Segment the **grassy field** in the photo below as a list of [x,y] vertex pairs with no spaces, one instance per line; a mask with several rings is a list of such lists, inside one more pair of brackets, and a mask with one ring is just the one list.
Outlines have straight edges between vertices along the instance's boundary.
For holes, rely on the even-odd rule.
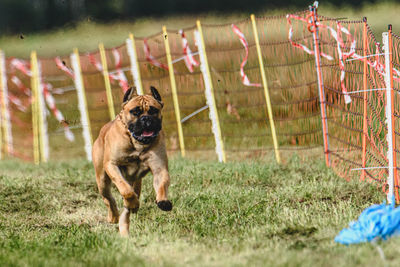
[[[118,22],[107,24],[103,24],[97,23],[88,19],[80,23],[74,27],[67,27],[49,32],[31,33],[20,33],[12,35],[4,35],[0,36],[0,49],[4,50],[7,56],[28,58],[31,50],[37,50],[40,57],[51,57],[71,54],[73,47],[78,47],[80,51],[85,52],[97,50],[100,42],[104,43],[106,47],[113,47],[123,44],[131,31],[138,37],[145,37],[161,31],[162,25],[166,25],[169,29],[178,29],[195,25],[196,19],[200,19],[203,23],[229,23],[248,18],[250,14],[240,13],[227,15],[215,14],[200,14],[197,16],[190,15],[185,16],[146,18],[135,19],[131,22]],[[339,8],[321,3],[320,2],[319,13],[323,15],[332,17],[354,19],[358,20],[365,16],[368,18],[368,22],[372,27],[377,36],[378,40],[381,40],[381,32],[386,31],[388,23],[394,25],[393,31],[396,33],[400,32],[395,26],[400,24],[400,19],[398,15],[400,8],[400,4],[396,3],[391,3],[379,2],[376,4],[372,4],[361,6],[357,9],[347,7]],[[298,9],[276,10],[270,10],[266,7],[264,11],[257,13],[258,16],[278,15],[285,14],[300,10]]]
[[[131,237],[127,239],[119,238],[116,226],[106,223],[106,208],[97,192],[93,169],[90,163],[81,161],[72,161],[61,163],[50,163],[39,166],[12,161],[0,162],[0,262],[2,266],[231,266],[366,266],[399,266],[400,239],[394,238],[386,242],[379,243],[385,254],[386,260],[382,261],[376,248],[370,244],[347,246],[335,244],[333,240],[336,234],[370,204],[382,202],[383,196],[377,188],[367,183],[348,182],[338,177],[325,167],[322,161],[300,161],[298,157],[292,157],[285,166],[260,161],[222,164],[213,162],[172,159],[170,163],[172,182],[170,189],[170,198],[174,205],[172,213],[161,212],[155,205],[150,176],[146,176],[141,201],[141,208],[136,216],[131,217]],[[122,200],[117,196],[120,207]]]

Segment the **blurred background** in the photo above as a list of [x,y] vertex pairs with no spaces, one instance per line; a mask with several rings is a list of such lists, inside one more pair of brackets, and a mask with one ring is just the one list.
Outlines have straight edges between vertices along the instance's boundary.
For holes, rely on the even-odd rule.
[[[22,31],[27,32],[42,31],[75,24],[87,18],[100,22],[109,22],[117,20],[124,20],[133,21],[138,18],[149,16],[161,16],[197,14],[201,13],[212,12],[223,14],[234,12],[260,12],[260,10],[287,8],[303,8],[310,4],[312,4],[310,0],[289,0],[285,1],[275,0],[249,0],[245,1],[241,0],[155,0],[148,1],[138,0],[112,0],[108,1],[100,0],[2,0],[0,11],[0,32],[8,34]],[[339,7],[347,6],[357,9],[361,8],[363,4],[369,4],[379,1],[369,0],[370,1],[356,0],[349,1],[341,0],[329,0],[325,1],[321,1],[322,6],[327,4]]]
[[[8,56],[28,57],[30,50],[36,49],[41,56],[51,56],[71,53],[71,47],[76,46],[83,51],[95,50],[99,42],[104,42],[106,46],[114,46],[123,43],[129,32],[133,32],[136,36],[142,37],[159,32],[163,24],[170,28],[177,29],[193,25],[198,17],[207,23],[224,23],[247,18],[249,14],[254,13],[259,16],[278,14],[306,9],[308,5],[312,4],[313,0],[289,0],[285,1],[275,0],[217,0],[154,0],[148,1],[136,0],[0,0],[0,46]],[[364,16],[368,17],[368,22],[378,34],[386,29],[388,23],[393,23],[395,33],[400,9],[400,1],[390,0],[385,1],[363,0],[346,1],[342,0],[326,0],[320,2],[319,12],[323,15],[358,19]]]

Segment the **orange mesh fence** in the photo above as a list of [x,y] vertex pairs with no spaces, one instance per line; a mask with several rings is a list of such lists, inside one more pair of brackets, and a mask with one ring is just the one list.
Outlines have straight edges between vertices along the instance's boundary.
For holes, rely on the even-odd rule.
[[[267,113],[266,103],[263,87],[255,84],[262,84],[253,31],[249,20],[233,23],[245,36],[248,47],[248,56],[247,63],[244,67],[244,73],[250,82],[250,86],[244,84],[243,77],[240,72],[241,66],[245,56],[245,49],[239,38],[233,31],[232,24],[220,25],[204,25],[203,30],[205,37],[206,47],[220,120],[224,144],[228,152],[244,152],[248,151],[262,153],[272,150],[272,135]],[[279,150],[306,149],[321,146],[321,131],[318,102],[318,94],[316,90],[316,80],[313,68],[313,59],[309,56],[292,48],[287,38],[286,16],[281,16],[266,18],[257,18],[256,23],[259,33],[260,44],[262,51],[268,86],[270,92],[273,115],[278,138]],[[302,29],[295,38],[304,37]]]
[[[43,58],[39,60],[41,65],[42,82],[44,86],[44,90],[48,90],[50,98],[45,97],[47,108],[48,137],[49,141],[49,154],[51,159],[63,159],[85,157],[84,146],[81,131],[80,115],[77,103],[77,97],[74,83],[72,77],[68,76],[65,72],[59,69],[54,58]],[[70,62],[69,57],[60,57],[61,65],[70,66]],[[49,103],[53,97],[54,107]],[[69,135],[68,130],[73,134]]]
[[[179,106],[181,114],[185,148],[188,152],[197,151],[213,151],[215,148],[215,143],[213,135],[211,131],[211,123],[204,93],[204,82],[200,68],[195,64],[200,62],[198,54],[198,49],[195,44],[194,35],[195,27],[181,29],[182,32],[171,30],[167,30],[169,43],[171,51],[172,62],[174,62],[174,68]],[[182,31],[184,37],[187,41],[187,45],[192,53],[192,56],[195,62],[194,65],[189,63],[185,63],[184,43],[183,42]],[[173,136],[169,137],[170,144],[172,149],[176,150],[179,145],[177,133]],[[194,116],[190,117],[194,112],[204,109]],[[174,127],[177,128],[177,121],[173,120]]]
[[[32,122],[30,88],[30,77],[20,70],[12,63],[16,61],[13,57],[6,60],[6,69],[8,93],[10,98],[9,110],[11,119],[13,144],[14,156],[26,160],[33,160],[33,145]],[[26,68],[29,69],[29,61],[25,61],[21,64],[25,64]],[[5,149],[2,153],[6,153]]]
[[[353,170],[358,168],[373,167],[364,171],[368,177],[379,182],[385,182],[385,177],[388,169],[374,168],[387,166],[386,150],[387,146],[385,138],[387,134],[384,113],[384,91],[379,90],[373,91],[371,90],[385,88],[384,82],[372,66],[368,66],[367,72],[365,77],[363,67],[364,61],[352,56],[343,60],[344,64],[343,74],[339,64],[338,43],[328,31],[321,31],[321,46],[328,54],[333,55],[334,60],[330,61],[323,59],[323,69],[326,92],[328,125],[329,125],[329,150],[333,168],[341,175],[347,178],[359,176],[364,170]],[[342,41],[341,52],[348,53],[351,49],[353,37],[355,41],[354,53],[363,56],[364,21],[339,21],[329,20],[324,23],[336,30],[339,24],[348,31],[350,35],[341,34]],[[376,50],[376,41],[368,27],[366,38],[368,42],[365,59],[374,62],[377,58],[368,56],[381,52]],[[366,165],[363,166],[363,134],[366,134]],[[346,105],[344,87],[352,101]],[[367,106],[366,115],[364,111],[364,90],[368,90],[366,94],[366,102]],[[364,133],[364,115],[366,117],[368,133]],[[363,79],[367,79],[367,88],[363,88]],[[342,84],[341,75],[345,77]]]
[[[278,151],[315,150],[320,156],[325,144],[330,166],[340,175],[348,179],[355,177],[375,181],[386,190],[386,179],[388,175],[388,127],[386,123],[385,107],[387,103],[385,77],[385,59],[383,50],[365,21],[350,21],[318,16],[317,23],[313,23],[313,12],[303,11],[286,16],[260,17],[255,20],[270,100],[266,97],[251,19],[220,25],[203,25],[202,29],[224,148],[229,158],[252,155],[257,156],[267,154],[274,150],[273,140],[276,133]],[[81,71],[88,107],[92,136],[96,138],[102,126],[120,111],[123,94],[134,82],[131,65],[137,63],[144,92],[149,93],[150,85],[158,88],[164,103],[163,126],[166,136],[167,149],[172,152],[180,151],[179,128],[176,113],[179,107],[185,150],[191,152],[214,151],[217,139],[214,135],[205,93],[206,83],[200,67],[199,48],[195,38],[196,26],[178,30],[167,29],[168,39],[162,32],[143,38],[135,38],[137,62],[131,62],[126,44],[104,50],[108,73],[106,79],[103,71],[105,67],[100,51],[79,54]],[[70,55],[56,58],[40,58],[42,81],[48,109],[47,122],[50,155],[52,159],[83,157],[85,153],[77,92],[75,86]],[[15,156],[32,161],[32,118],[29,92],[31,87],[29,62],[9,58],[6,62],[7,76]],[[393,97],[394,136],[395,144],[400,143],[399,80],[400,62],[397,55],[400,44],[400,36],[391,33],[393,52],[392,63],[394,70],[393,88],[396,92]],[[165,43],[166,37],[170,48],[177,90],[178,102],[174,104]],[[107,79],[110,83],[112,102],[116,114],[112,114],[106,90]],[[267,101],[271,103],[275,132],[269,119]],[[316,67],[315,49],[321,52],[320,70]],[[315,42],[313,34],[318,27],[319,42]],[[394,177],[395,187],[399,188],[399,177]],[[325,118],[328,126],[325,133],[323,125]],[[326,106],[326,119],[321,109]],[[395,147],[396,156],[400,153],[399,149]],[[319,96],[323,84],[324,94]]]

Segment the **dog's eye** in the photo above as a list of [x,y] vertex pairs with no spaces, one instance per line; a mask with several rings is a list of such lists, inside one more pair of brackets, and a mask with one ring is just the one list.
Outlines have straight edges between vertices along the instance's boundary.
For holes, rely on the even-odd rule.
[[152,106],[151,105],[148,111],[149,116],[150,115],[154,115],[158,114],[159,110],[156,108]]
[[131,110],[130,111],[131,114],[135,116],[138,116],[142,114],[142,111],[140,107],[137,107]]

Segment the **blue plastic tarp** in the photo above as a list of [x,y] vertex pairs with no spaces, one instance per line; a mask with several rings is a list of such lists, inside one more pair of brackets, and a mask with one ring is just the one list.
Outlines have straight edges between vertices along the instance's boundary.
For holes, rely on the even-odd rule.
[[335,242],[348,245],[349,244],[353,244],[373,241],[371,240],[381,239],[385,240],[392,236],[400,233],[400,207],[395,208],[395,201],[392,201],[393,204],[386,205],[386,202],[379,205],[376,204],[369,207],[364,210],[357,220],[350,223],[348,228],[343,229],[335,238]]

